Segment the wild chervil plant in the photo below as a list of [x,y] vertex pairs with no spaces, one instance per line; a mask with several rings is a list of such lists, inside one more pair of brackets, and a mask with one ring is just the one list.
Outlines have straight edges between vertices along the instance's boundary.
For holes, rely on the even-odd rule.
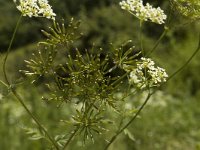
[[[143,49],[142,36],[140,32],[140,52],[136,51],[131,40],[119,47],[111,45],[109,52],[95,46],[90,49],[86,50],[79,49],[74,46],[76,41],[81,38],[82,34],[79,30],[79,26],[80,22],[77,22],[72,19],[66,26],[64,21],[57,21],[56,16],[47,0],[15,0],[16,7],[21,13],[21,15],[15,29],[3,63],[3,70],[5,78],[5,82],[1,81],[14,95],[41,130],[41,132],[29,129],[26,130],[33,135],[35,139],[46,138],[49,142],[51,149],[62,150],[67,149],[71,141],[76,139],[76,136],[82,136],[83,144],[88,139],[94,141],[105,132],[109,132],[109,128],[111,128],[115,122],[112,117],[107,116],[105,112],[110,111],[119,115],[119,119],[123,112],[120,105],[126,102],[126,98],[131,95],[134,96],[135,94],[148,91],[148,94],[143,104],[137,109],[132,111],[131,115],[128,116],[129,121],[124,121],[125,117],[120,121],[118,129],[113,135],[106,145],[105,150],[109,147],[122,132],[127,131],[127,127],[131,125],[145,106],[151,96],[156,90],[160,86],[166,82],[184,68],[191,60],[200,48],[200,45],[185,64],[169,77],[164,69],[160,67],[150,58],[148,58],[157,47],[159,43],[166,33],[168,28],[166,22],[170,20],[160,7],[155,8],[148,3],[144,5],[142,0],[128,0],[120,2],[119,4],[123,10],[127,11],[140,20],[140,28],[142,28],[143,22],[147,21],[160,25],[165,24],[165,29],[163,33],[156,43],[154,47],[148,51]],[[54,138],[49,132],[32,113],[28,108],[8,79],[6,71],[6,61],[18,28],[20,24],[20,20],[25,16],[32,17],[42,17],[53,20],[53,24],[48,31],[41,31],[46,36],[46,40],[42,41],[38,43],[38,49],[30,60],[26,60],[27,70],[21,70],[24,74],[32,79],[32,82],[37,81],[39,77],[45,78],[45,84],[49,90],[49,95],[41,98],[46,101],[53,101],[62,107],[69,105],[75,110],[69,116],[70,120],[63,121],[71,125],[72,131],[64,136],[62,133]],[[180,3],[186,3],[190,6],[186,8],[200,6],[199,2],[193,3],[173,0],[173,6],[176,6],[185,17],[189,12],[184,10],[185,8],[178,5]],[[60,61],[60,53],[64,51],[64,61]],[[195,19],[198,18],[196,10],[193,15],[189,14]],[[115,96],[119,90],[122,94],[121,98]],[[116,69],[119,73],[116,77],[115,73]],[[80,107],[72,107],[77,104]],[[121,89],[126,86],[125,90]]]

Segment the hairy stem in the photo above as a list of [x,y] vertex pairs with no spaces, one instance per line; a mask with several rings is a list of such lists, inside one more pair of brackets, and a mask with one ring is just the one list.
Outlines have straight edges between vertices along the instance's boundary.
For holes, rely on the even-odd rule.
[[59,148],[56,143],[51,137],[47,131],[42,125],[39,121],[31,112],[23,101],[21,97],[18,95],[17,91],[13,88],[12,87],[8,79],[7,73],[6,70],[6,64],[8,57],[10,51],[14,40],[16,35],[16,33],[20,24],[21,18],[22,20],[22,15],[21,15],[17,22],[16,26],[13,33],[12,37],[7,50],[6,55],[3,62],[3,72],[6,83],[3,82],[3,83],[8,85],[6,86],[11,88],[10,89],[13,94],[16,98],[26,111],[29,115],[35,122],[44,132],[48,138],[51,143],[53,144],[56,149],[57,150],[59,150]]

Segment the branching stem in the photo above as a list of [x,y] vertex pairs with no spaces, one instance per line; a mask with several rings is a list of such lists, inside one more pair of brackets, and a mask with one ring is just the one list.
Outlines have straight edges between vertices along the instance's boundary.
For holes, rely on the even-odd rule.
[[[80,128],[80,126],[77,126],[75,130],[74,130],[65,144],[63,148],[63,150],[66,150],[67,147],[74,137]],[[82,119],[83,121],[84,118],[90,110],[94,104],[95,102],[94,100],[94,102],[90,104],[88,108],[84,113],[84,115]]]
[[6,53],[3,63],[3,72],[6,83],[2,82],[3,83],[7,85],[7,87],[10,87],[10,89],[13,94],[16,98],[26,111],[29,115],[35,122],[44,132],[48,138],[51,143],[53,144],[56,149],[57,150],[59,150],[59,147],[58,147],[56,142],[54,140],[49,134],[47,131],[42,125],[39,121],[31,112],[23,101],[21,97],[18,95],[17,91],[13,88],[12,87],[11,83],[9,82],[8,77],[6,71],[6,64],[8,57],[10,51],[14,40],[15,38],[16,33],[20,24],[22,17],[22,15],[21,15],[17,22],[16,26],[13,33],[11,40],[9,44],[9,46]]
[[[119,135],[135,120],[142,110],[147,103],[149,99],[151,96],[152,95],[156,92],[156,88],[152,93],[149,92],[147,97],[146,99],[137,112],[129,122],[121,129],[112,137],[110,141],[106,146],[104,150],[107,150],[111,144],[115,141],[118,136]],[[169,77],[167,81],[168,81],[173,78],[173,77],[184,69],[191,61],[200,49],[200,33],[199,36],[199,40],[197,48],[191,56],[186,62],[187,63],[185,63],[171,75]],[[166,82],[162,84],[161,85],[161,86],[165,84],[166,84]]]

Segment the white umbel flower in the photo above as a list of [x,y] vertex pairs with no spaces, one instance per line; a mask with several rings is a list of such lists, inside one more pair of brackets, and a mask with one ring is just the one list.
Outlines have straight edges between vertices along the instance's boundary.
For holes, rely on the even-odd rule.
[[146,58],[142,57],[141,60],[142,61],[138,61],[135,68],[130,72],[129,83],[135,85],[139,88],[142,89],[146,87],[152,87],[159,86],[162,82],[166,82],[166,80],[168,76],[164,69],[159,67],[155,67],[155,63],[150,58]]
[[17,9],[21,12],[23,16],[36,17],[44,17],[49,19],[53,19],[54,20],[56,15],[53,11],[50,5],[48,4],[48,0],[17,0],[13,1],[17,4]]
[[125,2],[125,0],[119,3],[122,9],[129,11],[129,12],[138,18],[143,21],[149,21],[159,24],[163,24],[167,18],[167,17],[164,13],[164,12],[160,7],[156,8],[153,8],[148,2],[145,7],[143,4],[143,1],[141,0],[126,0]]

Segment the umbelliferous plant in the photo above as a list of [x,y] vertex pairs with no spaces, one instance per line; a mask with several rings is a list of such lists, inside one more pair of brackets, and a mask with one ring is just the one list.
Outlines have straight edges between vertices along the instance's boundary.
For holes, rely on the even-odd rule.
[[[94,46],[89,49],[81,49],[76,47],[76,43],[82,36],[81,32],[79,29],[80,22],[72,19],[66,24],[67,20],[57,20],[56,15],[53,11],[47,0],[20,0],[15,2],[17,8],[21,13],[21,15],[15,29],[3,63],[3,70],[5,81],[1,81],[15,96],[40,129],[40,131],[27,128],[24,130],[36,140],[43,138],[49,141],[51,149],[67,149],[71,141],[78,136],[82,137],[83,144],[89,139],[94,142],[102,134],[109,131],[115,124],[118,128],[111,138],[106,144],[105,149],[107,149],[123,131],[127,134],[127,127],[133,123],[148,101],[150,97],[154,94],[156,90],[184,68],[191,60],[200,48],[200,44],[194,53],[187,62],[170,76],[150,58],[151,53],[156,49],[159,43],[169,29],[168,24],[171,21],[160,7],[155,8],[148,3],[144,4],[142,0],[128,0],[120,2],[120,5],[123,10],[127,11],[140,20],[140,29],[145,21],[155,23],[158,25],[165,25],[163,33],[156,43],[154,47],[148,51],[143,48],[142,32],[140,30],[140,50],[136,49],[131,40],[124,43],[120,46],[115,46],[111,44],[109,50],[105,50]],[[28,108],[19,95],[16,89],[8,79],[6,71],[6,61],[18,28],[20,24],[20,20],[25,16],[32,17],[42,17],[53,20],[52,27],[47,31],[41,30],[46,39],[38,43],[37,48],[31,59],[25,61],[28,70],[20,70],[32,83],[37,82],[38,78],[43,78],[42,82],[48,89],[42,98],[45,102],[52,102],[56,104],[55,107],[70,107],[72,111],[67,116],[63,122],[71,126],[71,132],[67,134],[62,133],[54,138],[44,126],[40,122]],[[140,107],[125,111],[121,106],[126,104],[126,98],[143,92],[148,93],[144,102]],[[107,115],[108,112],[115,114],[121,119],[117,120],[111,115]],[[116,94],[123,93],[120,97]],[[174,1],[174,5],[179,2]],[[194,14],[192,18],[197,18]],[[184,11],[183,7],[180,12]]]
[[200,2],[197,0],[188,0],[190,1],[184,0],[171,0],[172,6],[173,7],[177,10],[178,10],[178,13],[187,18],[192,20],[196,20],[199,19],[200,15]]

